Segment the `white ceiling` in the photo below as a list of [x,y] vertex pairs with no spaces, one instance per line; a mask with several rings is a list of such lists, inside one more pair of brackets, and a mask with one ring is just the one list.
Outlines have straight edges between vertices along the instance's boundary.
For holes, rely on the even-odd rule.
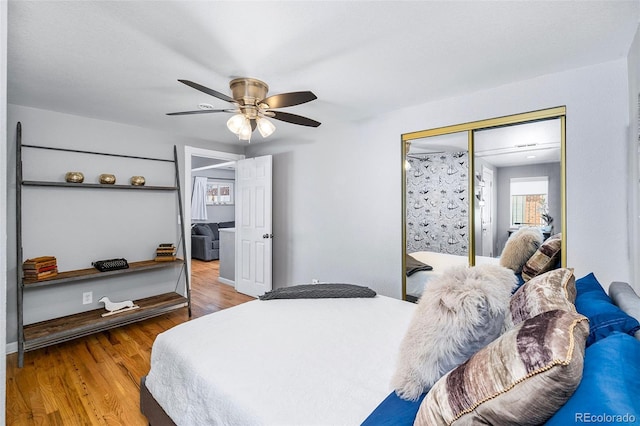
[[[640,17],[640,1],[343,1],[68,1],[9,1],[8,102],[152,128],[186,136],[237,144],[238,140],[224,126],[230,115],[224,113],[169,117],[166,112],[196,110],[199,103],[208,102],[221,109],[231,105],[181,84],[176,79],[188,79],[229,95],[228,82],[234,77],[255,77],[269,83],[271,94],[311,89],[319,100],[284,110],[325,123],[356,120],[417,104],[476,91],[542,75],[625,57]],[[277,130],[269,140],[292,138],[317,130],[276,121]],[[251,143],[264,140],[256,131]]]
[[[561,161],[561,127],[559,118],[480,130],[474,132],[474,155],[495,167],[504,167],[557,162]],[[415,155],[445,152],[468,151],[468,135],[466,131],[412,140],[409,153]]]

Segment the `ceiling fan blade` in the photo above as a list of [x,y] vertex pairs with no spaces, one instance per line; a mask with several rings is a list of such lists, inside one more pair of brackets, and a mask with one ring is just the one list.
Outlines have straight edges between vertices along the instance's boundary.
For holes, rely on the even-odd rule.
[[224,94],[191,81],[187,80],[178,79],[178,81],[195,89],[225,101],[233,103],[237,103],[234,99]]
[[312,127],[318,127],[321,123],[312,119],[298,115],[279,111],[268,111],[268,116],[278,120],[288,122],[294,124]]
[[236,111],[232,109],[219,109],[217,110],[209,109],[207,110],[199,110],[191,111],[177,112],[167,113],[166,115],[174,116],[179,115],[183,115],[202,114],[210,113],[227,112],[232,113]]
[[316,95],[309,91],[301,91],[299,92],[293,92],[274,95],[266,98],[260,101],[259,104],[267,104],[270,109],[274,109],[302,104],[317,99]]

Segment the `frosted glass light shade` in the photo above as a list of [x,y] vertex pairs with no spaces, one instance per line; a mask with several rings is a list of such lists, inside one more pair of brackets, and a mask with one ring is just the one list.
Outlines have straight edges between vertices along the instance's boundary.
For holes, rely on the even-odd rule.
[[245,118],[245,121],[238,134],[240,140],[245,140],[250,141],[251,136],[252,132],[251,124],[249,120]]
[[259,117],[257,120],[257,127],[261,135],[265,138],[271,135],[275,130],[276,129],[274,124],[267,120],[267,119]]
[[242,128],[247,120],[243,114],[234,114],[227,122],[227,126],[230,131],[235,134],[239,134]]

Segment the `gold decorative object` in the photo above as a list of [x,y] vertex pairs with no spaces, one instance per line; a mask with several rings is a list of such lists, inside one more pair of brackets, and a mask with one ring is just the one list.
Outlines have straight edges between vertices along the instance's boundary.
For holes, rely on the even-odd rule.
[[132,176],[130,180],[131,185],[137,186],[141,186],[145,185],[145,180],[144,176]]
[[115,175],[111,174],[101,174],[99,177],[99,182],[102,184],[115,184],[116,180],[116,179]]
[[67,172],[65,175],[65,181],[69,183],[81,183],[84,181],[84,177],[83,173],[79,172]]

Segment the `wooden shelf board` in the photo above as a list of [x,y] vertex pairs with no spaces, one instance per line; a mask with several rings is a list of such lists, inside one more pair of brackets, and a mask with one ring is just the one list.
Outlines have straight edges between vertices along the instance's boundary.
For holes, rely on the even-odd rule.
[[23,280],[24,290],[34,288],[61,284],[76,281],[106,277],[114,275],[126,274],[144,271],[154,269],[160,269],[184,265],[183,259],[178,258],[173,261],[161,261],[149,260],[133,262],[129,262],[129,268],[110,271],[105,272],[101,272],[94,268],[88,268],[84,269],[60,272],[56,276],[36,281],[27,280]]
[[171,191],[177,190],[177,187],[173,186],[145,186],[125,185],[86,183],[53,182],[49,181],[22,181],[22,185],[27,186],[56,187],[79,188],[106,189],[118,189],[141,190]]
[[188,302],[187,298],[177,293],[167,293],[133,301],[139,308],[105,317],[101,314],[108,312],[104,309],[98,309],[53,319],[24,326],[24,350],[32,350],[110,329],[160,315],[168,311],[185,306]]

